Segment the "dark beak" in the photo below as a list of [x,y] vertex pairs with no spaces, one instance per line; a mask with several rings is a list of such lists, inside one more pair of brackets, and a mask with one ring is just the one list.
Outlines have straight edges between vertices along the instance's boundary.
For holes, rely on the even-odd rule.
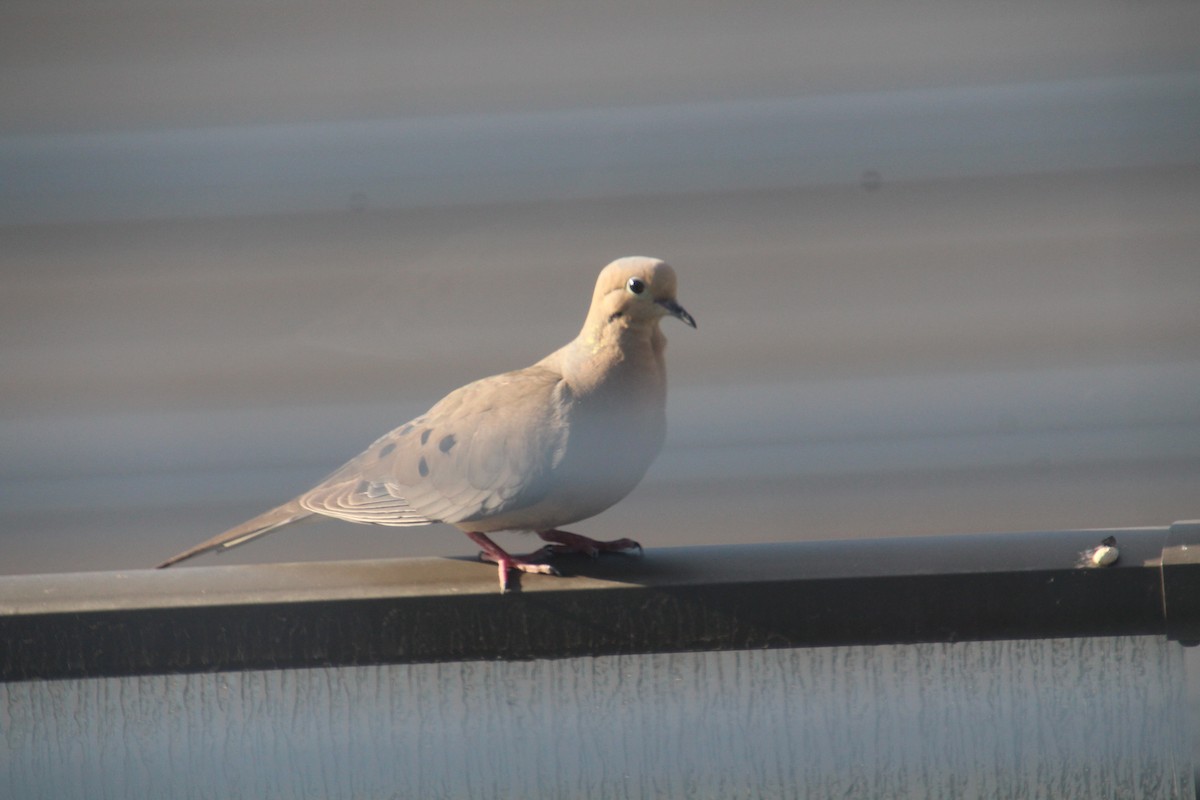
[[696,323],[693,317],[681,306],[674,299],[665,299],[656,301],[658,305],[664,308],[668,314],[679,319],[691,327],[696,328]]

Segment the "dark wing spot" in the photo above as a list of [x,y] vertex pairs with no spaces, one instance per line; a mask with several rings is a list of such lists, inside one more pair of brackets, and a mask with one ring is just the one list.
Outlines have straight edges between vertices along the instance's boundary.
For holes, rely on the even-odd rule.
[[356,486],[355,493],[360,494],[366,494],[370,486],[370,482],[364,479],[360,481],[358,485]]
[[456,438],[453,434],[449,434],[441,439],[438,446],[441,452],[448,454],[455,445],[456,443]]
[[407,423],[398,431],[398,435],[402,436],[407,435],[411,431],[413,427],[412,423]]
[[426,444],[432,432],[432,429],[424,429],[421,434],[420,441],[422,445]]
[[379,451],[379,457],[382,458],[387,456],[395,450],[396,446],[394,442],[386,445]]
[[428,465],[424,456],[422,456],[419,461],[418,466],[418,472],[422,478],[429,476],[429,470]]

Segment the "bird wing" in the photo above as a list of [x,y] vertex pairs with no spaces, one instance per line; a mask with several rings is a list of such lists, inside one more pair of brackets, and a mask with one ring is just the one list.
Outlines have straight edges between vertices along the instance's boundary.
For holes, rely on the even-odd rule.
[[479,380],[451,393],[423,415],[386,434],[320,484],[297,499],[301,506],[310,511],[355,522],[394,526],[420,525],[435,521],[457,523],[495,515],[534,504],[546,495],[552,470],[562,456],[566,438],[564,411],[568,390],[559,371],[540,365]]

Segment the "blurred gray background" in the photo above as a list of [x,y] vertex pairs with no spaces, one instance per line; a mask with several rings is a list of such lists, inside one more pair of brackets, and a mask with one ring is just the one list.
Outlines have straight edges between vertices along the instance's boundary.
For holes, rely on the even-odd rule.
[[[7,0],[0,14],[0,567],[6,573],[143,568],[303,490],[372,441],[469,379],[531,363],[576,334],[599,267],[622,254],[659,255],[680,271],[680,299],[700,323],[696,332],[668,320],[671,428],[665,451],[641,487],[623,504],[575,529],[600,537],[637,536],[646,546],[1161,524],[1200,514],[1200,2],[1132,2],[655,3],[307,2]],[[225,562],[473,553],[473,545],[451,528],[384,529],[333,522],[290,529],[223,557]]]

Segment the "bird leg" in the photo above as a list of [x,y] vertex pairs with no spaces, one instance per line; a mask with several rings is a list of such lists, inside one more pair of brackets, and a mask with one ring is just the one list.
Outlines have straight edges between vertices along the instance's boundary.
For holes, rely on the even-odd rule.
[[636,541],[626,538],[607,541],[595,540],[582,535],[555,529],[537,531],[538,536],[549,543],[538,552],[545,557],[570,553],[582,553],[595,559],[602,552],[618,552],[636,550],[639,556],[643,554],[642,546]]
[[548,564],[535,563],[528,557],[512,556],[494,542],[482,532],[473,532],[467,531],[468,537],[481,547],[482,551],[479,555],[482,560],[494,562],[498,565],[500,589],[502,593],[506,592],[508,587],[508,571],[513,570],[529,573],[559,575],[558,571]]

